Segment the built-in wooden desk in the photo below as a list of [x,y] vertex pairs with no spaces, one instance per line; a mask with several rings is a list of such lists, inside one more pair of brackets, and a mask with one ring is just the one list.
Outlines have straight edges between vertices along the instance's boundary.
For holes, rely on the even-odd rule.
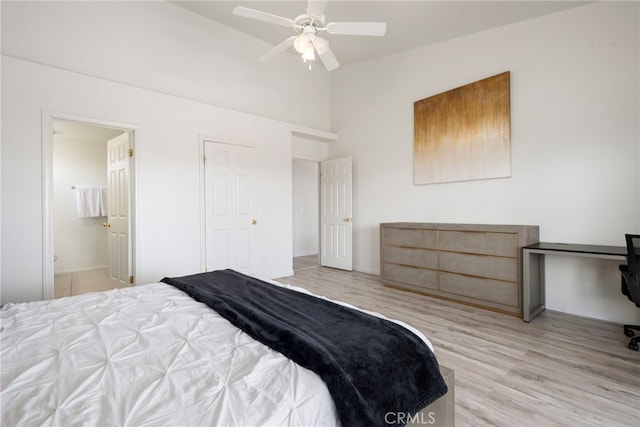
[[564,255],[621,260],[626,261],[627,249],[623,246],[608,246],[541,242],[523,247],[523,321],[529,322],[545,309],[545,283],[544,260],[545,255]]

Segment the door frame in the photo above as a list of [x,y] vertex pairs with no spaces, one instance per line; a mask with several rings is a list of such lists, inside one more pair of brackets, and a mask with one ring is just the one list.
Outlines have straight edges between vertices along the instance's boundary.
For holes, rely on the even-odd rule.
[[[300,156],[294,154],[292,157],[292,165],[294,160],[298,160],[312,162],[317,165],[317,175],[318,185],[316,189],[316,196],[318,204],[318,208],[317,212],[318,216],[318,220],[316,226],[316,231],[318,242],[318,246],[317,261],[318,265],[321,265],[321,217],[321,196],[320,192],[321,188],[321,166],[322,162],[327,159],[320,160],[313,158],[309,156]],[[292,212],[292,238],[296,239],[295,238],[295,234],[293,230],[293,218],[294,212]],[[293,249],[293,241],[292,243],[292,251]],[[293,178],[293,172],[292,175]]]
[[[43,240],[42,261],[42,300],[52,299],[54,295],[54,273],[53,198],[53,121],[58,120],[73,121],[91,125],[119,129],[130,133],[130,147],[135,150],[135,143],[139,133],[138,126],[50,110],[42,110],[42,117],[42,214],[42,236]],[[130,254],[131,264],[128,269],[133,272],[134,278],[137,276],[136,267],[137,252],[136,245],[137,238],[136,213],[138,209],[135,189],[136,185],[135,173],[138,155],[134,155],[130,164],[129,190],[130,212],[129,226],[130,234]]]
[[[314,162],[318,165],[318,187],[317,191],[318,203],[318,222],[317,226],[318,240],[318,264],[321,266],[327,266],[323,261],[322,254],[324,239],[322,214],[325,201],[323,198],[322,189],[322,166],[324,162],[348,158],[352,159],[352,157],[348,156],[336,158],[325,158],[321,160],[312,157],[295,155],[292,156],[292,163],[295,159]],[[350,269],[345,271],[353,271],[353,245],[351,245],[351,265]],[[350,208],[350,221],[352,224],[353,206],[352,197],[351,199]],[[351,240],[353,237],[353,230],[351,230]],[[353,178],[353,172],[351,172],[351,181]],[[334,266],[328,266],[333,268],[339,268]],[[293,228],[293,220],[292,222],[292,230]],[[353,227],[351,223],[351,229]]]

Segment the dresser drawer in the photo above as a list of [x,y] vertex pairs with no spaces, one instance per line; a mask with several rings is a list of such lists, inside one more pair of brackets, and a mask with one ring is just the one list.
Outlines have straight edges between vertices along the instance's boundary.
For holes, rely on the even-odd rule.
[[435,251],[422,249],[392,246],[384,246],[383,250],[385,254],[383,254],[385,262],[404,265],[436,269],[438,265],[438,253]]
[[384,227],[382,237],[385,245],[391,245],[416,248],[437,249],[437,230],[432,230],[412,229],[402,228]]
[[385,263],[383,267],[383,281],[386,280],[413,285],[414,288],[434,289],[438,289],[438,274],[436,270],[425,269]]
[[518,259],[501,257],[477,255],[448,252],[441,252],[440,257],[439,270],[470,275],[515,282],[519,281]]
[[515,308],[519,308],[519,287],[517,283],[499,281],[490,279],[485,279],[443,272],[440,272],[440,290],[454,294],[475,298],[481,301],[486,301],[511,306]]
[[518,258],[518,238],[517,234],[511,233],[480,232],[468,231],[458,231],[442,230],[440,233],[439,249],[446,251],[483,254]]
[[385,285],[469,304],[517,316],[523,313],[523,301],[521,251],[523,246],[538,242],[539,226],[516,225],[395,222],[380,224],[380,267],[383,281]]

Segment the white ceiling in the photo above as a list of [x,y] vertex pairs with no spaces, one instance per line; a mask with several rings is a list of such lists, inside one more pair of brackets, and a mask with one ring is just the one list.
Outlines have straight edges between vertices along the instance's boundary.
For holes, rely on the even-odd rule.
[[122,129],[111,128],[72,121],[62,120],[53,120],[53,130],[57,136],[65,137],[65,139],[80,140],[89,142],[92,141],[98,141],[105,142],[123,133]]
[[[440,1],[372,1],[334,0],[329,2],[325,12],[326,22],[359,21],[383,21],[387,23],[387,34],[383,37],[371,37],[323,34],[339,62],[343,65],[362,61],[454,38],[582,5],[590,2],[580,1],[458,1],[454,0]],[[292,19],[305,12],[307,4],[306,0],[274,1],[174,1],[175,4],[266,42],[274,46],[295,33],[293,29],[233,15],[232,10],[239,5]]]

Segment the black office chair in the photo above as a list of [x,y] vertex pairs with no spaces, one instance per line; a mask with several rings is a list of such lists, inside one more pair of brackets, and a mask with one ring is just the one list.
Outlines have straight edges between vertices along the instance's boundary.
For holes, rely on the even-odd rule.
[[[621,292],[625,295],[640,309],[640,235],[625,234],[627,249],[627,265],[619,265],[622,275]],[[623,325],[624,334],[631,339],[628,345],[630,350],[639,351],[640,336],[635,336],[634,330],[640,332],[640,325],[627,325]]]

